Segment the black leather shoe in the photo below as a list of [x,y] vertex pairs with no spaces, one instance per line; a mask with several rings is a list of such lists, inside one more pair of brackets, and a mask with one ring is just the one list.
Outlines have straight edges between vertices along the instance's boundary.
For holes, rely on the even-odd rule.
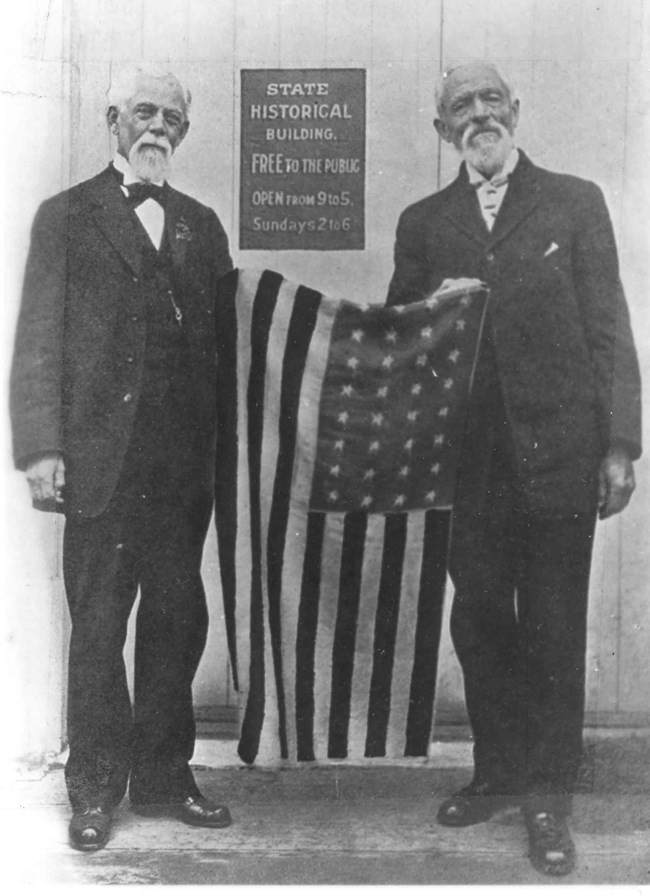
[[532,864],[535,869],[546,875],[561,876],[567,875],[574,870],[576,857],[574,844],[571,837],[566,818],[550,811],[540,810],[525,812],[525,821],[529,838],[529,856]]
[[109,840],[112,820],[112,815],[110,811],[100,806],[75,809],[69,825],[69,841],[72,848],[83,851],[94,851],[103,848]]
[[442,803],[437,814],[437,819],[440,824],[453,827],[461,827],[473,825],[488,820],[496,811],[509,803],[515,801],[514,797],[505,796],[501,791],[497,791],[492,785],[471,783],[453,795]]
[[190,796],[182,801],[159,804],[132,804],[132,810],[139,815],[149,817],[171,817],[176,818],[189,825],[214,828],[223,828],[231,825],[231,817],[228,807],[224,805],[218,805],[200,795],[198,796]]

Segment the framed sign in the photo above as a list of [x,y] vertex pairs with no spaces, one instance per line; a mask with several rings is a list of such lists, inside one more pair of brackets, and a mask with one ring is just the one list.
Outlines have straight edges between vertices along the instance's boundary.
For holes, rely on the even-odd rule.
[[273,249],[348,250],[364,248],[365,156],[365,69],[256,69],[241,71],[240,249]]

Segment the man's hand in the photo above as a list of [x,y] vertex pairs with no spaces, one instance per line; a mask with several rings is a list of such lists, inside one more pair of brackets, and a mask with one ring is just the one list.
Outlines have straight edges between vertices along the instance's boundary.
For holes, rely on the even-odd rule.
[[63,458],[58,452],[50,452],[39,456],[29,464],[26,470],[26,474],[33,500],[39,503],[52,500],[59,504],[63,504],[63,488],[65,484],[65,470]]
[[622,446],[615,446],[602,462],[599,477],[599,519],[605,519],[620,512],[626,507],[635,488],[635,480],[633,466],[626,448]]

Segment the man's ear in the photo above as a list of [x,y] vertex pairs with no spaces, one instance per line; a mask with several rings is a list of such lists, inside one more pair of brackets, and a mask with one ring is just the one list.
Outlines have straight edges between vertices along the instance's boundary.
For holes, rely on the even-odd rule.
[[437,132],[443,141],[448,142],[452,142],[451,139],[448,126],[447,127],[446,123],[441,119],[436,118],[433,122],[435,128]]
[[186,136],[190,126],[190,124],[189,120],[185,120],[185,121],[182,127],[178,142],[180,143],[185,137]]
[[512,116],[513,125],[513,129],[516,128],[519,120],[520,104],[519,99],[515,99],[511,104]]
[[109,106],[107,110],[106,115],[107,124],[111,133],[117,133],[117,121],[119,113],[117,106]]

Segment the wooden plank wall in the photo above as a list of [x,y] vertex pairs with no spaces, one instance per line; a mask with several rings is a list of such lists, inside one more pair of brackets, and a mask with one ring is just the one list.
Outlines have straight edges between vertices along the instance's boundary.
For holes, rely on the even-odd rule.
[[[39,173],[18,213],[13,256],[17,272],[22,266],[31,216],[39,199],[98,171],[112,155],[104,120],[105,96],[113,66],[128,60],[166,61],[191,85],[194,97],[191,129],[174,162],[174,185],[215,208],[229,231],[235,260],[240,266],[269,267],[322,290],[382,302],[391,272],[394,228],[401,209],[453,178],[458,162],[452,150],[440,146],[432,127],[434,81],[442,65],[486,55],[505,68],[522,99],[518,141],[538,164],[594,179],[603,187],[619,239],[623,278],[629,296],[644,372],[650,372],[650,321],[646,298],[650,281],[647,224],[648,21],[642,0],[54,0],[29,0],[26,26],[31,38],[20,47],[19,76],[47,98],[48,116],[28,154]],[[367,71],[367,118],[366,249],[352,252],[240,252],[238,246],[239,73],[242,67],[365,67]],[[592,587],[588,681],[590,718],[602,722],[647,721],[647,653],[650,622],[648,539],[650,468],[645,459],[638,466],[639,492],[626,516],[599,526]],[[212,539],[206,549],[205,572],[211,606],[212,629],[196,688],[197,704],[232,704],[225,654],[216,555]],[[440,719],[463,719],[462,683],[449,639],[445,633],[438,708]],[[31,538],[32,516],[23,510],[13,541]],[[18,303],[13,282],[7,318],[11,324]],[[44,574],[41,588],[52,591],[50,575]],[[60,593],[53,612],[62,614]]]

